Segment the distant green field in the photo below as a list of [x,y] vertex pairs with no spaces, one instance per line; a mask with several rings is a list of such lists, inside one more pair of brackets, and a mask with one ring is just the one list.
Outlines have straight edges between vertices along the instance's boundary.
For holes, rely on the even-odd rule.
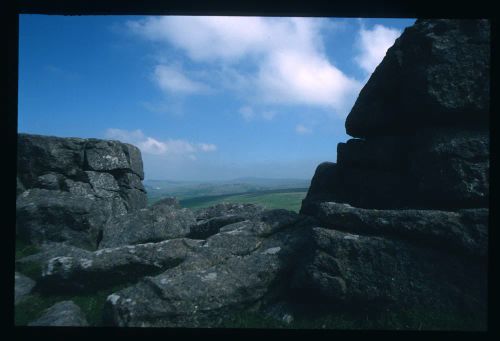
[[289,189],[287,190],[266,191],[250,193],[231,195],[227,195],[204,197],[186,199],[180,201],[181,206],[184,207],[193,209],[211,206],[222,202],[237,203],[248,203],[259,204],[269,209],[275,209],[280,208],[299,212],[301,206],[301,202],[307,194],[307,189]]

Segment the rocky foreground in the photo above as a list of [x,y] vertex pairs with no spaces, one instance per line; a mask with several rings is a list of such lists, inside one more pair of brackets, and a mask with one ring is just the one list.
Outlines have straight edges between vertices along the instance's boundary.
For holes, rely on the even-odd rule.
[[[154,327],[217,327],[239,312],[251,312],[291,324],[299,308],[311,315],[327,311],[361,310],[370,312],[412,310],[487,317],[487,289],[489,192],[489,23],[483,20],[418,20],[395,43],[363,89],[346,122],[347,132],[356,138],[338,145],[337,163],[327,162],[318,166],[300,214],[284,210],[269,210],[252,204],[223,204],[195,211],[181,208],[174,200],[164,200],[146,208],[146,194],[141,181],[144,177],[140,152],[136,147],[116,141],[64,138],[19,134],[18,155],[17,238],[37,247],[37,253],[16,259],[18,271],[31,267],[31,278],[16,272],[15,303],[18,307],[32,295],[79,295],[111,290],[99,315],[104,325]],[[28,324],[33,325],[63,325],[84,326],[89,324],[79,306],[67,300],[55,304]]]

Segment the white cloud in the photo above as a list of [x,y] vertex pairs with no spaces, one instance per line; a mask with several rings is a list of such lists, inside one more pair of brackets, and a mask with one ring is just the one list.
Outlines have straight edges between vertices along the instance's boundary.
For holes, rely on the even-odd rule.
[[199,142],[198,147],[201,151],[208,152],[216,151],[217,149],[216,145],[212,144],[200,143]]
[[285,51],[275,51],[259,72],[258,83],[261,94],[269,103],[284,103],[314,105],[330,107],[339,110],[343,108],[352,93],[357,93],[361,87],[360,83],[353,79],[349,78],[331,64],[323,57],[318,55],[305,53],[301,51],[289,50]]
[[384,57],[387,51],[394,43],[397,38],[401,35],[401,31],[396,29],[388,28],[382,25],[375,25],[372,30],[368,30],[362,27],[358,34],[358,46],[360,50],[359,55],[355,59],[359,66],[368,73],[371,74],[380,63]]
[[243,106],[245,107],[241,107],[238,112],[246,121],[249,121],[253,119],[255,115],[255,114],[252,108],[248,106]]
[[199,61],[207,61],[222,60],[228,62],[232,62],[249,55],[259,56],[261,54],[267,54],[270,50],[293,46],[300,50],[309,50],[316,49],[313,45],[322,43],[315,34],[320,21],[306,18],[280,18],[201,16],[164,16],[162,17],[149,17],[143,20],[127,22],[128,28],[146,39],[154,41],[165,42],[185,51],[192,60]]
[[[333,109],[341,115],[345,115],[349,105],[362,86],[358,81],[349,77],[331,63],[325,54],[321,31],[325,26],[331,28],[324,19],[310,18],[217,17],[163,16],[165,17],[151,17],[126,23],[129,29],[145,39],[168,44],[184,52],[194,62],[212,63],[212,67],[221,71],[210,81],[219,83],[210,85],[216,87],[224,86],[232,91],[243,93],[243,97],[250,97],[254,100],[266,103],[291,104],[300,104]],[[182,78],[176,73],[163,78],[175,79],[174,86],[167,82],[162,87],[170,91],[174,88],[194,92],[202,85],[187,78]],[[252,67],[243,72],[237,67],[244,62]],[[254,113],[242,113],[244,119],[249,120],[253,118]]]
[[186,156],[192,160],[196,160],[195,154],[202,152],[212,152],[217,150],[216,145],[204,143],[194,143],[180,139],[170,139],[162,141],[144,135],[144,133],[140,130],[129,131],[115,128],[108,128],[104,134],[106,138],[119,140],[123,142],[130,143],[137,146],[143,153],[157,155],[169,155]]
[[160,65],[156,65],[153,76],[156,83],[164,92],[169,93],[183,93],[190,94],[204,92],[208,89],[203,83],[192,80],[187,77],[182,71],[179,67],[174,66]]
[[296,133],[300,135],[303,135],[312,133],[312,129],[301,124],[297,124],[295,129]]

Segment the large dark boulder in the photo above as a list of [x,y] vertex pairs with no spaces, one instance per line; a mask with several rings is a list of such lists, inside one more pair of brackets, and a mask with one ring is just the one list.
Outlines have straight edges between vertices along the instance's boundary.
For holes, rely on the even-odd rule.
[[25,134],[18,134],[18,163],[16,215],[17,216],[16,229],[18,236],[31,243],[40,244],[46,241],[65,242],[89,249],[95,249],[98,245],[104,223],[112,217],[146,207],[147,203],[146,193],[141,181],[144,176],[140,152],[136,147],[116,141],[109,141],[93,139],[67,138]]
[[329,301],[337,306],[359,306],[372,311],[382,310],[393,307],[413,309],[416,307],[436,310],[451,314],[461,311],[487,316],[487,263],[474,261],[467,256],[458,256],[438,247],[425,247],[404,239],[353,234],[319,227],[313,229],[313,245],[298,272],[294,276],[293,285],[299,292],[313,300],[317,299],[321,302]]
[[66,241],[79,247],[93,249],[97,248],[97,240],[103,225],[112,212],[111,206],[113,202],[106,200],[98,200],[93,194],[79,195],[64,191],[55,191],[35,188],[23,192],[18,198],[16,203],[17,227],[16,234],[22,239],[35,244],[41,244],[46,241],[62,242]]
[[366,137],[386,135],[403,135],[421,127],[442,125],[466,127],[473,126],[487,126],[489,120],[490,80],[490,25],[488,20],[474,20],[430,19],[417,21],[413,26],[408,27],[389,50],[360,93],[345,123],[347,134],[357,137]]
[[317,220],[316,227],[312,229],[312,244],[306,251],[292,282],[298,292],[296,296],[321,303],[327,301],[341,309],[360,306],[372,311],[396,308],[439,310],[444,314],[465,313],[485,318],[487,310],[487,287],[489,203],[489,79],[490,59],[489,22],[485,20],[418,20],[396,40],[361,92],[345,123],[347,133],[357,138],[338,144],[337,163],[327,162],[318,165],[300,212]]
[[380,137],[364,139],[353,139],[338,145],[338,164],[329,162],[320,164],[315,172],[301,212],[307,214],[307,204],[311,202],[334,201],[364,208],[393,209],[416,208],[450,210],[466,208],[488,207],[489,193],[489,132],[483,129],[443,128],[427,128],[406,137]]

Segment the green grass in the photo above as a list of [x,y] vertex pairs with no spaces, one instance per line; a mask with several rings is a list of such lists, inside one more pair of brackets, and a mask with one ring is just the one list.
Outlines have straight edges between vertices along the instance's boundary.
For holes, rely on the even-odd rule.
[[71,300],[81,308],[90,326],[102,326],[102,314],[105,300],[111,294],[131,284],[127,284],[125,285],[121,285],[91,293],[76,295],[43,295],[39,293],[33,293],[28,296],[15,307],[15,325],[25,325],[40,317],[45,310],[58,302],[66,300]]
[[18,238],[16,238],[15,251],[15,259],[19,259],[36,253],[39,252],[39,248],[34,245],[29,244],[22,240]]
[[483,331],[487,329],[487,320],[485,316],[455,312],[446,312],[434,311],[430,309],[415,308],[411,310],[389,311],[377,314],[356,314],[341,312],[315,316],[311,315],[298,315],[290,324],[258,314],[254,312],[243,312],[233,315],[228,319],[222,323],[221,327],[226,328],[272,328],[301,329],[324,329],[347,330],[429,330],[468,331]]
[[[130,285],[130,283],[101,290],[96,292],[74,295],[45,295],[36,291],[27,296],[19,303],[15,307],[15,325],[25,325],[41,316],[44,310],[58,302],[65,300],[71,300],[81,308],[91,326],[98,326],[102,324],[102,312],[104,304],[108,295]],[[40,265],[35,262],[16,263],[15,270],[35,280],[37,280],[41,275],[42,270]],[[21,240],[16,239],[16,248],[15,259],[19,259],[38,252],[38,247],[26,243]]]
[[307,190],[278,190],[276,191],[269,191],[232,195],[228,195],[207,197],[193,198],[180,201],[181,206],[184,207],[193,209],[202,208],[218,204],[223,202],[236,203],[247,203],[258,204],[270,209],[275,209],[279,208],[299,212],[302,201],[307,194]]

